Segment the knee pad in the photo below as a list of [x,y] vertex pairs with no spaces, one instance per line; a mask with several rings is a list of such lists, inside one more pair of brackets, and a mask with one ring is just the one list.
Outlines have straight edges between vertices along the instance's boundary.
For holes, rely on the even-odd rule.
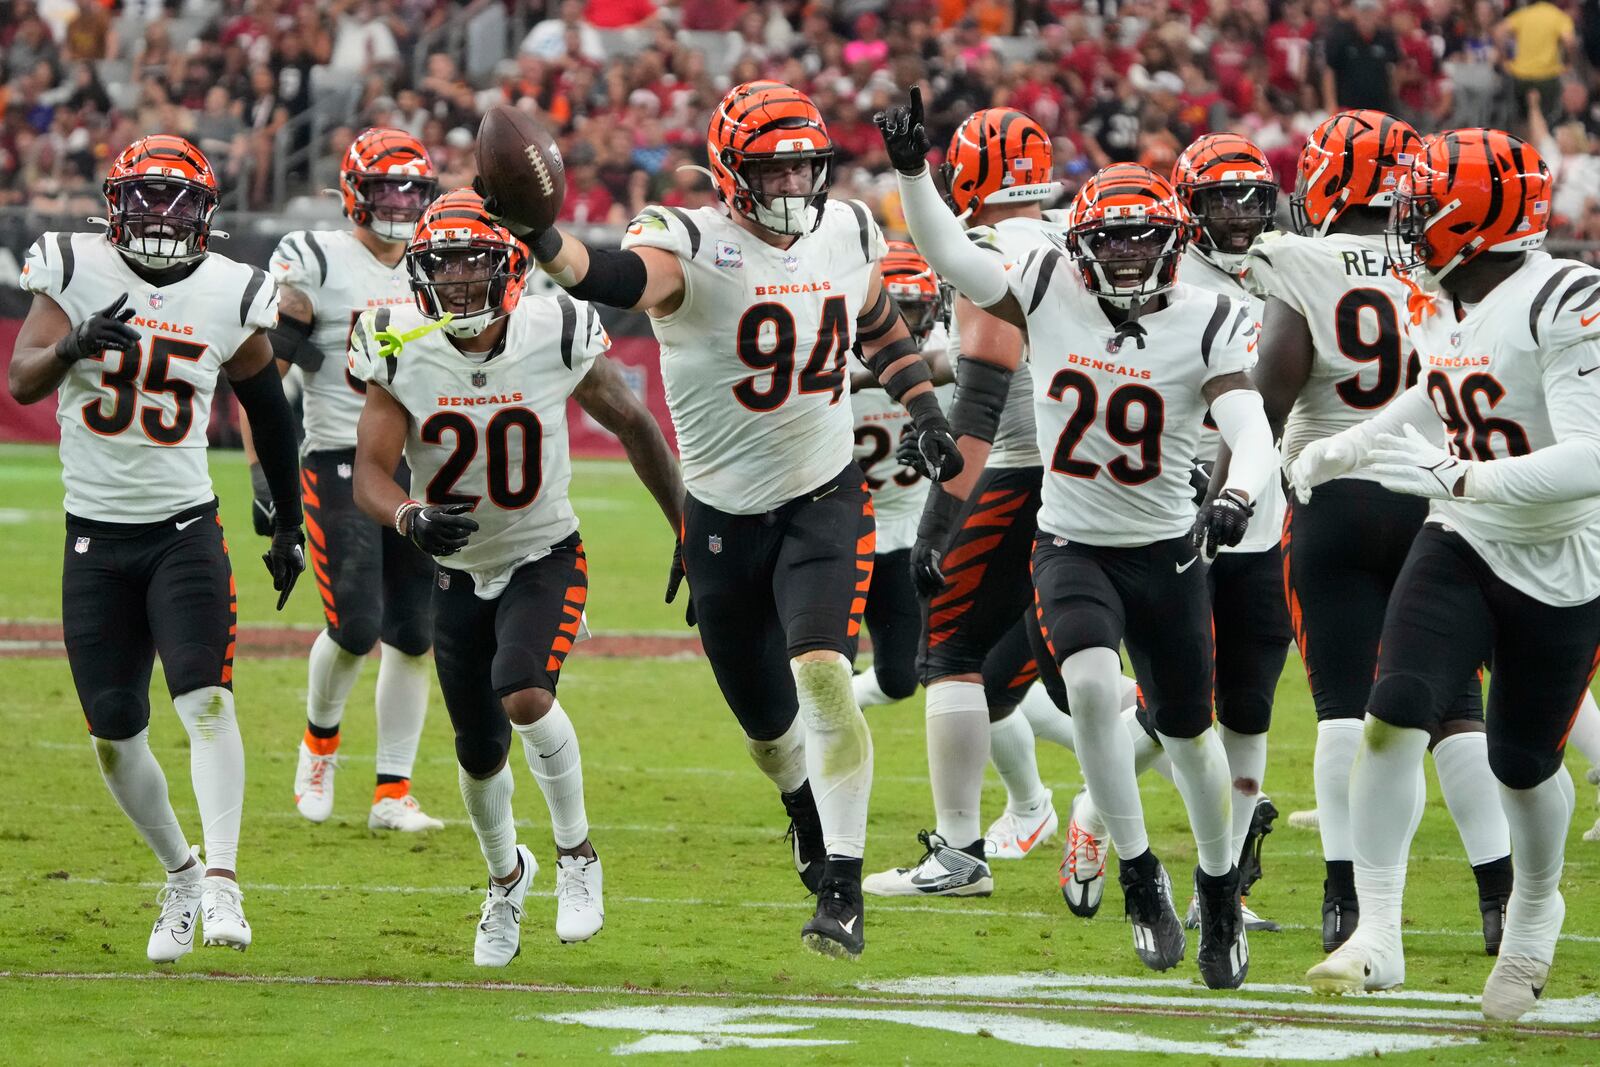
[[424,611],[396,620],[385,619],[382,641],[409,656],[423,656],[429,651],[432,641],[431,619]]
[[1260,734],[1268,731],[1270,724],[1272,705],[1271,693],[1251,692],[1236,692],[1217,698],[1217,719],[1224,726],[1240,734]]
[[365,656],[377,645],[380,635],[380,629],[378,621],[375,617],[362,614],[350,615],[341,613],[339,625],[327,627],[330,635],[339,647],[357,656]]
[[1526,743],[1496,737],[1491,740],[1488,747],[1488,762],[1494,777],[1508,788],[1521,790],[1530,789],[1542,783],[1561,768],[1563,750],[1543,751]]
[[[504,697],[524,689],[535,688],[538,681],[547,677],[544,671],[548,657],[541,659],[540,654],[525,646],[502,644],[496,651],[490,668],[491,684],[498,696]],[[549,686],[555,684],[546,680],[545,685]]]
[[507,758],[510,749],[511,727],[508,719],[502,718],[491,727],[468,735],[458,732],[455,741],[458,764],[468,774],[476,778],[484,778],[494,772]]
[[904,699],[914,693],[918,683],[915,669],[899,668],[883,663],[874,663],[874,671],[878,686],[884,695],[896,700]]
[[110,741],[127,740],[148,727],[150,716],[147,693],[121,689],[106,689],[94,694],[84,709],[90,732],[95,738]]
[[231,689],[231,680],[223,679],[224,649],[201,643],[189,643],[167,651],[162,658],[162,667],[170,692],[178,694],[219,685]]
[[1412,728],[1434,732],[1441,718],[1435,695],[1424,676],[1414,674],[1394,672],[1379,676],[1372,689],[1367,711],[1370,716],[1392,726]]
[[1188,740],[1203,734],[1212,727],[1212,709],[1204,704],[1165,704],[1157,707],[1153,712],[1148,712],[1141,706],[1136,713],[1142,726],[1150,733],[1152,729],[1156,732],[1171,738]]
[[852,730],[862,718],[854,696],[852,674],[847,660],[841,655],[836,654],[823,659],[791,660],[800,712],[808,729],[827,731]]

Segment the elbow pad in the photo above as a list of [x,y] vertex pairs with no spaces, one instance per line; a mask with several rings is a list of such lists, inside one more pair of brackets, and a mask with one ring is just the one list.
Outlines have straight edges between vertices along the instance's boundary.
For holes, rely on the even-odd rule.
[[969,436],[991,444],[995,437],[1008,394],[1013,371],[977,359],[959,358],[956,376],[957,392],[950,414],[951,430],[957,437]]
[[312,325],[288,316],[280,316],[277,325],[267,332],[275,358],[300,367],[305,371],[313,373],[319,370],[325,358],[323,351],[310,341]]
[[588,270],[582,279],[567,288],[571,295],[581,300],[629,310],[637,305],[644,293],[648,279],[648,273],[643,259],[633,250],[615,251],[590,247]]

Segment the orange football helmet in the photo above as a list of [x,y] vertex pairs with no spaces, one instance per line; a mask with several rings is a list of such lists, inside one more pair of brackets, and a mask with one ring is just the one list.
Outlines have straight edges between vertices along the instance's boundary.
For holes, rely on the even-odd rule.
[[453,317],[442,328],[456,337],[474,337],[510,314],[520,300],[529,262],[529,252],[510,232],[487,215],[481,197],[470,188],[459,188],[443,195],[427,206],[406,249],[405,258],[415,301],[423,316],[436,320],[448,313]]
[[1246,138],[1235,134],[1208,134],[1189,145],[1179,157],[1173,169],[1172,184],[1196,226],[1194,237],[1196,251],[1229,273],[1237,274],[1242,268],[1244,257],[1256,237],[1272,227],[1277,201],[1278,186],[1269,163],[1261,149]]
[[1525,252],[1543,245],[1551,217],[1552,173],[1535,149],[1520,139],[1497,129],[1462,129],[1427,137],[1408,172],[1401,178],[1391,211],[1387,253],[1401,271],[1424,267],[1436,280],[1481,254]]
[[1369,109],[1340,112],[1327,119],[1313,131],[1299,158],[1297,188],[1290,200],[1291,215],[1296,231],[1307,236],[1324,236],[1344,211],[1356,206],[1391,207],[1400,176],[1408,170],[1420,146],[1420,137],[1411,125],[1387,113]]
[[934,326],[944,318],[948,306],[947,289],[939,280],[928,262],[910,242],[888,241],[888,253],[879,261],[884,283],[891,298],[895,301],[908,328],[919,346],[925,343]]
[[981,110],[968,117],[955,131],[940,173],[946,185],[948,202],[959,217],[964,217],[990,203],[1011,203],[1049,200],[1057,194],[1060,186],[1052,179],[1053,155],[1050,139],[1042,127],[1026,114],[1013,108],[998,107]]
[[715,110],[709,123],[707,147],[711,173],[720,197],[733,210],[774,233],[798,236],[812,231],[819,224],[832,177],[833,143],[819,112],[807,95],[788,85],[770,80],[742,83],[729,91]]
[[1170,182],[1153,171],[1134,163],[1117,163],[1101,169],[1084,184],[1071,206],[1067,240],[1088,292],[1119,307],[1129,307],[1170,290],[1174,285],[1181,256],[1190,239],[1193,225]]
[[133,142],[116,157],[102,187],[107,204],[108,237],[122,255],[146,267],[159,270],[200,260],[206,255],[212,217],[218,205],[220,192],[216,177],[204,153],[182,137],[156,134]]
[[342,159],[339,182],[344,214],[359,226],[368,227],[381,238],[394,242],[409,241],[425,208],[437,196],[438,186],[432,162],[422,142],[401,130],[373,126],[355,137]]

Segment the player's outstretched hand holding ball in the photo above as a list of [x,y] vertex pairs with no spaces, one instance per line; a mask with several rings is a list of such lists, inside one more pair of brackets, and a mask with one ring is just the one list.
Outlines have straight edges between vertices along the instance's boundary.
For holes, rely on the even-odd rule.
[[91,358],[106,350],[131,351],[139,345],[142,336],[127,323],[135,316],[135,308],[127,307],[128,295],[124,292],[115,302],[85,319],[56,344],[55,354],[62,362],[70,364],[86,358]]
[[909,92],[910,105],[898,105],[876,113],[873,118],[883,138],[891,163],[898,171],[910,175],[918,174],[924,167],[931,145],[926,129],[920,87],[914,86]]
[[427,554],[436,557],[452,555],[465,547],[471,534],[479,530],[479,524],[465,513],[472,509],[470,504],[461,503],[443,506],[427,506],[414,509],[409,516],[406,536]]
[[563,205],[565,190],[564,164],[555,138],[546,127],[521,109],[499,104],[487,110],[480,123],[474,150],[478,173],[472,186],[484,200],[486,211],[533,249],[540,236],[551,232]]

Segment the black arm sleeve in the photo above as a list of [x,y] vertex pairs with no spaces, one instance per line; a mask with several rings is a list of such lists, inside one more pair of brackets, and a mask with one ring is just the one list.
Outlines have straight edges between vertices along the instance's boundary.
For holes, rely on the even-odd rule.
[[280,315],[277,326],[267,332],[275,358],[296,365],[309,372],[317,372],[324,361],[324,352],[310,341],[312,325],[291,317]]
[[920,359],[896,372],[886,381],[881,377],[888,367],[905,356],[917,354],[919,350],[916,340],[906,337],[881,347],[866,360],[867,367],[880,380],[891,399],[898,403],[909,389],[920,383],[931,381],[931,374],[926,364]]
[[632,250],[614,251],[589,247],[589,267],[584,277],[567,290],[575,297],[587,301],[624,309],[634,308],[644,293],[648,278],[647,268],[642,258]]
[[952,431],[956,436],[969,436],[992,444],[1009,390],[1012,371],[989,363],[969,358],[959,358],[957,369],[957,392],[949,415]]
[[281,378],[274,364],[270,363],[251,378],[230,382],[231,386],[249,420],[260,464],[270,489],[275,507],[275,525],[280,528],[298,528],[302,521],[296,429],[293,413],[283,392]]

